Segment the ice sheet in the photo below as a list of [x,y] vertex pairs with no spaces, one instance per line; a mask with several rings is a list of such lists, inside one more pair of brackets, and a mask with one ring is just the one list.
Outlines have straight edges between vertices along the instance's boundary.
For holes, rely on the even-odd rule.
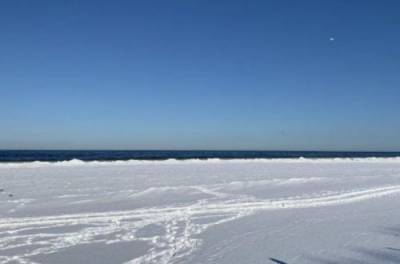
[[85,263],[364,263],[397,263],[400,259],[400,224],[397,210],[400,191],[400,161],[396,158],[338,159],[234,160],[148,161],[39,163],[0,164],[0,209],[0,263],[69,263],[81,260]]

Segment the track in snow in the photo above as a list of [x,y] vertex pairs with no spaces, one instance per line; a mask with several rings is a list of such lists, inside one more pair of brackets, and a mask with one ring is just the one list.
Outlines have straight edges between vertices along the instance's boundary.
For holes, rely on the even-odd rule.
[[[127,263],[176,263],[188,257],[202,242],[197,236],[211,227],[265,210],[286,210],[296,208],[306,208],[338,205],[362,201],[400,193],[400,185],[395,185],[361,190],[357,190],[313,197],[291,198],[276,200],[263,200],[245,197],[222,200],[205,199],[193,204],[185,206],[176,206],[96,213],[87,213],[51,216],[16,218],[4,218],[0,220],[0,263],[32,263],[30,258],[42,254],[51,254],[70,247],[100,242],[105,243],[117,243],[127,241],[142,241],[148,243],[150,247],[146,254],[133,259]],[[23,247],[28,248],[18,255],[4,256],[2,252]],[[150,227],[155,228],[158,232],[150,236],[140,235],[140,231]],[[203,186],[198,188],[204,193],[216,193]],[[72,227],[73,232],[54,232],[55,229],[61,231]],[[217,192],[215,196],[222,195]]]

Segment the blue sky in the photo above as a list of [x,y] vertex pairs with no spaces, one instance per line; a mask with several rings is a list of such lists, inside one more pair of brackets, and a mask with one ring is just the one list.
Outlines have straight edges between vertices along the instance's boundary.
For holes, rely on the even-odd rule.
[[0,149],[251,149],[274,150],[400,150],[400,1],[223,1],[190,0],[186,1],[0,1]]

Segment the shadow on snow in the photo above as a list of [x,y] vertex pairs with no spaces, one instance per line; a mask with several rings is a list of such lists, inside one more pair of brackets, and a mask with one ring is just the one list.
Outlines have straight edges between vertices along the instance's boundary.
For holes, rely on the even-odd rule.
[[[357,247],[350,248],[350,251],[358,256],[355,257],[350,257],[326,258],[322,258],[318,257],[308,256],[309,260],[313,261],[314,263],[327,264],[367,264],[386,263],[391,264],[396,263],[400,263],[400,247],[395,247],[386,247],[379,249],[373,249]],[[386,235],[394,237],[400,238],[400,227],[391,227],[380,230],[380,234]],[[278,263],[285,263],[283,262],[275,262]]]

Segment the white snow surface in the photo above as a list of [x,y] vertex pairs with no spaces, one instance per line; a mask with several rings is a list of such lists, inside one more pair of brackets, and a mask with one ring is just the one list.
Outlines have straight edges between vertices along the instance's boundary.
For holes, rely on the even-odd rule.
[[174,263],[327,263],[400,263],[400,158],[332,159],[306,159],[196,160],[85,162],[76,160],[65,162],[0,163],[0,263]]

